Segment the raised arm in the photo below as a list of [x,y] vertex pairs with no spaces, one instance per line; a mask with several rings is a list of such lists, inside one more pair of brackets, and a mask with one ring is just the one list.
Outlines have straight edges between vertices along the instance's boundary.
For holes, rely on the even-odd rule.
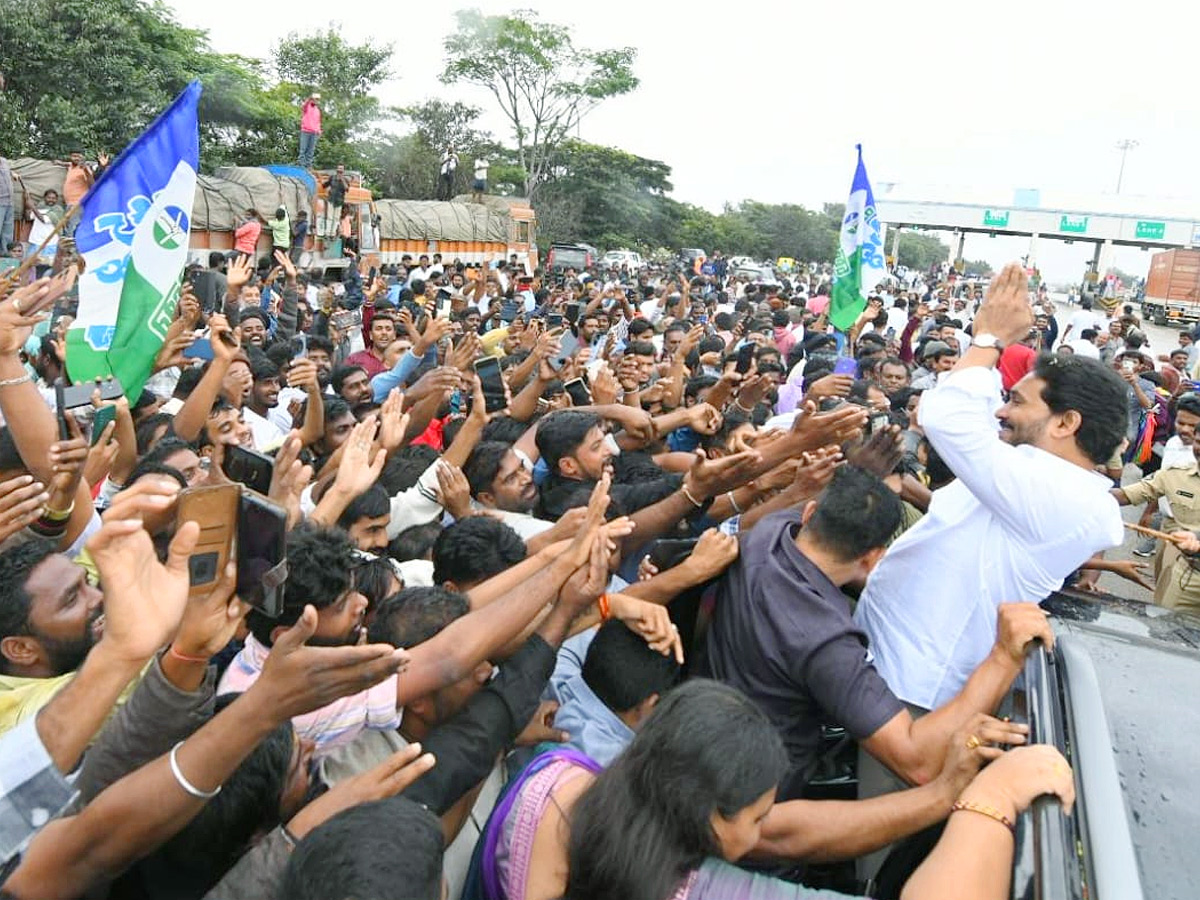
[[186,441],[196,441],[200,436],[215,402],[221,391],[224,379],[240,346],[238,340],[225,317],[220,315],[212,315],[209,321],[213,358],[204,374],[173,419],[172,428],[175,435]]

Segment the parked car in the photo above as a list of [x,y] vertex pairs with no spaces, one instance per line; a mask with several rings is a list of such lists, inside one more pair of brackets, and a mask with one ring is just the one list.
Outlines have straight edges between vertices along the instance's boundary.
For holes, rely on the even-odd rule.
[[600,260],[600,265],[604,268],[624,268],[630,271],[639,271],[646,265],[638,252],[627,250],[609,250]]
[[[1200,830],[1200,779],[1195,778],[1195,750],[1200,734],[1200,705],[1196,702],[1200,673],[1200,617],[1110,595],[1063,590],[1052,595],[1040,604],[1050,613],[1057,640],[1051,652],[1037,646],[1027,657],[1023,677],[1000,712],[1031,725],[1030,742],[1054,744],[1072,764],[1077,798],[1072,815],[1066,816],[1057,800],[1041,798],[1017,821],[1011,897],[1104,900],[1183,900],[1194,897],[1200,878],[1200,859],[1191,844]],[[881,872],[875,897],[893,897],[935,841],[940,829],[919,834],[895,847]]]
[[745,279],[752,283],[764,285],[770,287],[777,287],[781,285],[772,268],[753,264],[740,266],[731,270],[730,275]]
[[741,267],[757,267],[757,264],[752,256],[735,256],[728,259],[728,267],[730,271],[734,270]]

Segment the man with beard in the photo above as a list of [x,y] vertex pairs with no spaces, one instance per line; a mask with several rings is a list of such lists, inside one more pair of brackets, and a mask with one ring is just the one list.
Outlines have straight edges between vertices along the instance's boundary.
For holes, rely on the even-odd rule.
[[532,511],[538,500],[538,491],[531,472],[510,445],[497,441],[486,441],[477,445],[463,468],[475,507],[487,510],[496,515],[532,547],[557,539],[572,536],[578,524],[577,517],[571,511],[556,523],[534,517]]
[[950,372],[922,396],[918,416],[926,437],[958,479],[935,493],[927,515],[893,544],[869,578],[854,617],[869,638],[878,671],[901,700],[924,711],[940,707],[956,694],[992,647],[999,603],[1039,602],[1094,553],[1123,542],[1122,518],[1108,481],[1096,472],[1125,437],[1125,383],[1102,363],[1077,357],[1042,357],[1031,372],[1014,386],[1002,407],[996,365],[1004,346],[1025,338],[1032,322],[1026,275],[1018,265],[1010,265],[995,279],[975,319],[973,344]]
[[103,593],[88,581],[85,569],[71,562],[70,557],[56,552],[49,541],[31,541],[0,552],[0,733],[37,713],[71,678],[103,631]]

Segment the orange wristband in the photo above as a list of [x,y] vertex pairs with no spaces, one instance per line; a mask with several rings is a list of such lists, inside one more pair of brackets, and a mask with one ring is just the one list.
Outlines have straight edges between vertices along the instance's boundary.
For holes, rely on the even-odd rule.
[[951,813],[959,811],[968,811],[980,814],[992,819],[1008,828],[1011,832],[1016,830],[1013,822],[999,810],[989,805],[960,800],[954,803],[951,808]]
[[611,607],[606,593],[599,596],[598,604],[601,615],[603,621],[608,621],[611,617]]

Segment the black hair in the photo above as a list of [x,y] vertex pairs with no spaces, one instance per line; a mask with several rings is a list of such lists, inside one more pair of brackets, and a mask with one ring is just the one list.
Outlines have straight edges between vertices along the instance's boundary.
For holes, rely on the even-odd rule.
[[679,681],[682,669],[672,656],[662,654],[652,649],[641,636],[633,632],[620,620],[613,619],[604,623],[597,632],[588,649],[582,669],[582,676],[586,684],[609,709],[617,713],[628,712],[653,694],[663,695]]
[[444,838],[438,817],[424,807],[399,795],[381,800],[360,804],[337,814],[301,840],[291,854],[277,895],[292,900],[346,900],[363,897],[372,900],[441,900]]
[[497,476],[503,459],[511,449],[510,445],[497,441],[483,441],[476,446],[467,460],[462,470],[469,483],[471,495],[476,498],[483,492],[490,492]]
[[439,520],[425,524],[412,526],[400,532],[390,543],[388,549],[388,555],[398,562],[413,560],[425,559],[430,555],[435,541],[442,528]]
[[[153,447],[149,450],[138,460],[138,464],[147,463],[162,463],[171,456],[183,450],[190,450],[195,451],[194,445],[174,435],[166,435]],[[130,483],[134,482],[131,476]]]
[[[258,351],[259,358],[263,358],[276,368],[276,377],[288,367],[296,349],[292,341],[276,341],[264,351]],[[251,370],[255,380],[261,380],[255,367],[254,355],[251,355]],[[264,375],[263,378],[269,378],[269,375]]]
[[1182,411],[1186,411],[1192,414],[1200,416],[1200,396],[1192,392],[1186,392],[1178,397],[1176,408],[1176,413]]
[[280,371],[279,367],[263,354],[259,353],[253,361],[251,367],[251,373],[254,381],[261,381],[280,378]]
[[931,490],[936,490],[952,482],[957,477],[926,437],[922,437],[919,447],[924,447],[926,457],[925,470],[929,480],[929,486]]
[[209,268],[217,268],[225,262],[225,253],[221,251],[213,251],[209,253],[208,264]]
[[858,467],[846,465],[836,470],[833,479],[818,498],[816,508],[804,529],[823,548],[844,562],[852,561],[872,550],[885,546],[898,529],[902,519],[902,506],[898,497],[880,478]]
[[717,377],[709,375],[700,375],[689,378],[685,384],[684,397],[687,399],[696,399],[701,391],[715,386],[719,380]]
[[411,444],[398,450],[386,463],[379,481],[389,495],[396,495],[416,485],[420,477],[438,458],[437,451],[425,444]]
[[265,646],[271,646],[271,632],[278,627],[291,627],[298,620],[307,604],[320,610],[331,605],[353,586],[353,571],[356,565],[355,548],[348,535],[339,529],[318,527],[310,524],[303,524],[287,534],[286,547],[289,570],[284,589],[283,606],[279,617],[273,619],[252,608],[246,622],[254,636]]
[[369,609],[377,608],[392,592],[392,582],[401,580],[399,574],[388,559],[380,557],[361,559],[354,572],[354,588],[368,599]]
[[361,372],[368,374],[364,367],[356,365],[339,365],[332,370],[331,377],[331,386],[336,394],[340,394],[344,381],[356,372]]
[[339,528],[348,529],[360,520],[367,518],[378,518],[390,514],[390,497],[387,491],[379,484],[374,484],[350,501],[336,523]]
[[528,426],[508,416],[499,416],[486,424],[481,435],[481,440],[485,442],[498,441],[512,445],[523,436]]
[[187,399],[199,384],[207,368],[190,366],[182,369],[171,397],[183,400]]
[[[627,344],[625,354],[637,356],[656,356],[656,350],[653,344],[649,341],[634,340]],[[643,320],[634,320],[637,321],[645,321]]]
[[890,407],[893,412],[905,412],[909,401],[913,395],[919,396],[923,393],[923,389],[906,386],[897,390],[890,400]]
[[602,423],[600,417],[594,413],[570,409],[557,411],[543,418],[539,424],[536,436],[536,444],[540,455],[552,473],[557,474],[560,460],[573,454],[586,438],[589,431]]
[[181,489],[186,489],[187,481],[182,472],[175,468],[160,462],[142,460],[137,463],[126,480],[126,486],[130,487],[142,478],[151,475],[159,475],[171,478],[177,481]]
[[[13,546],[0,553],[0,638],[30,634],[29,617],[33,599],[26,590],[26,585],[33,570],[56,553],[54,544],[49,541],[38,539]],[[0,655],[0,672],[8,673],[8,661]]]
[[322,350],[332,359],[335,353],[335,349],[332,341],[326,337],[315,335],[308,335],[307,340],[307,347],[309,351],[314,350]]
[[388,643],[394,646],[409,648],[428,641],[451,623],[469,613],[470,607],[466,595],[440,586],[407,587],[381,603],[368,632],[368,639],[374,643]]
[[473,516],[458,521],[443,530],[434,543],[432,557],[434,565],[433,580],[436,585],[452,581],[461,586],[469,586],[489,579],[522,561],[526,555],[526,544],[511,527],[489,516]]
[[568,849],[568,878],[563,900],[618,897],[630,900],[662,900],[673,895],[688,874],[710,856],[722,855],[710,822],[714,814],[730,819],[777,786],[787,769],[787,756],[777,731],[759,708],[734,688],[708,680],[694,679],[669,692],[648,718],[627,749],[583,792],[572,812]]
[[1090,460],[1098,465],[1107,462],[1125,436],[1127,425],[1127,385],[1116,373],[1098,360],[1077,356],[1068,357],[1042,354],[1035,363],[1033,374],[1044,382],[1040,396],[1054,414],[1062,414],[1072,409],[1079,413],[1081,421],[1075,436],[1077,445]]
[[750,416],[737,411],[730,411],[724,415],[720,428],[713,435],[700,435],[700,447],[706,450],[714,448],[726,448],[730,437],[737,428],[751,422]]
[[[269,832],[280,823],[280,800],[285,788],[295,742],[291,721],[284,721],[270,732],[251,752],[222,785],[220,793],[205,804],[193,819],[177,834],[165,843],[156,854],[163,865],[183,876],[185,883],[196,890],[193,897],[211,889],[250,847],[256,834]],[[240,697],[237,693],[220,695],[215,702],[216,714]]]

